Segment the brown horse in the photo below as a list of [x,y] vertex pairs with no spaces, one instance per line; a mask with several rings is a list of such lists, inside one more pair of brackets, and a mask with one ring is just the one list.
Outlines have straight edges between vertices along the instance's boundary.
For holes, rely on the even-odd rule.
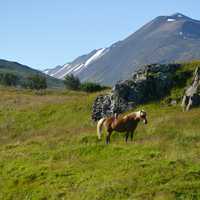
[[97,134],[99,139],[101,139],[102,129],[103,125],[107,131],[106,142],[108,145],[110,142],[110,137],[113,131],[122,132],[126,132],[125,139],[126,143],[128,141],[129,133],[131,133],[131,142],[133,139],[133,134],[140,120],[141,120],[145,123],[143,124],[147,124],[147,119],[146,117],[147,115],[145,111],[141,110],[142,111],[134,112],[133,112],[124,116],[119,116],[118,118],[112,117],[103,118],[98,121],[97,128]]

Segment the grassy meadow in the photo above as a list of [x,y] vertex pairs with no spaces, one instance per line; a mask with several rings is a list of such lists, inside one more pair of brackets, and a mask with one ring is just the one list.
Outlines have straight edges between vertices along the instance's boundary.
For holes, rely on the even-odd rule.
[[67,91],[47,91],[42,95],[38,95],[31,91],[4,88],[0,88],[0,199],[5,200],[52,200],[56,199],[83,200],[163,200],[178,199],[195,200],[200,199],[200,108],[193,109],[189,112],[182,112],[180,106],[169,106],[157,103],[153,103],[142,106],[148,113],[148,125],[140,124],[134,136],[134,141],[125,144],[123,134],[114,133],[111,138],[111,145],[106,145],[104,139],[98,142],[96,134],[96,125],[90,119],[91,107],[97,93],[91,94]]

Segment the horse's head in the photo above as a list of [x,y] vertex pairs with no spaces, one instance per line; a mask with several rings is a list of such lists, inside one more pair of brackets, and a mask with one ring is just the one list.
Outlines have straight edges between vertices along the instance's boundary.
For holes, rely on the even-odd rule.
[[140,112],[140,120],[142,120],[144,124],[147,124],[147,113],[143,110],[138,111]]

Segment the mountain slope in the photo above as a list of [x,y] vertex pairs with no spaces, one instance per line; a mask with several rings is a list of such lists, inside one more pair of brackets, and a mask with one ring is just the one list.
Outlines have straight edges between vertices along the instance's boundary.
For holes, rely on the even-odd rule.
[[[113,85],[116,81],[129,78],[131,75],[140,65],[154,63],[167,63],[177,61],[182,61],[200,59],[200,21],[192,19],[180,13],[175,14],[170,16],[161,16],[156,18],[145,25],[137,31],[122,41],[120,41],[110,46],[109,48],[96,50],[87,55],[80,57],[71,63],[64,65],[62,69],[66,73],[59,72],[56,76],[53,74],[49,74],[58,78],[62,78],[67,74],[72,73],[80,77],[81,81],[90,80],[106,84]],[[89,58],[89,61],[96,53],[100,54],[91,62],[87,62]]]
[[68,74],[73,73],[74,75],[78,75],[85,70],[89,66],[98,59],[102,57],[107,51],[107,49],[100,49],[98,50],[94,50],[88,54],[81,56],[75,59],[73,62],[69,63],[66,64],[62,66],[58,66],[52,69],[48,69],[44,70],[44,74],[45,73],[51,76],[62,79]]
[[[13,62],[5,60],[0,59],[0,73],[12,73],[18,76],[22,82],[26,80],[27,78],[28,77],[35,74],[39,74],[44,75],[43,73],[37,70],[33,69],[29,67],[16,62]],[[63,87],[63,82],[60,80],[50,76],[46,75],[47,81],[47,86],[51,88],[56,88]]]

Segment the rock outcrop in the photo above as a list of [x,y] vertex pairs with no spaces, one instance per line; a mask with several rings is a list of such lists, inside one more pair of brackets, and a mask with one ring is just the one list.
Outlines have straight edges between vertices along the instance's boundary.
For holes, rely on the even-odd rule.
[[151,65],[146,65],[141,68],[132,75],[132,79],[120,82],[115,85],[110,93],[106,95],[101,95],[97,97],[93,105],[92,114],[92,120],[96,121],[103,117],[112,115],[115,113],[121,113],[133,108],[137,105],[140,104],[159,99],[167,95],[170,90],[174,84],[174,75],[176,71],[180,66],[180,64],[170,64],[166,65],[158,64],[153,64]]
[[183,110],[186,110],[187,111],[192,107],[200,105],[200,68],[198,67],[197,67],[194,73],[194,75],[193,80],[191,85],[187,88],[183,97],[182,104],[181,104],[183,108]]

